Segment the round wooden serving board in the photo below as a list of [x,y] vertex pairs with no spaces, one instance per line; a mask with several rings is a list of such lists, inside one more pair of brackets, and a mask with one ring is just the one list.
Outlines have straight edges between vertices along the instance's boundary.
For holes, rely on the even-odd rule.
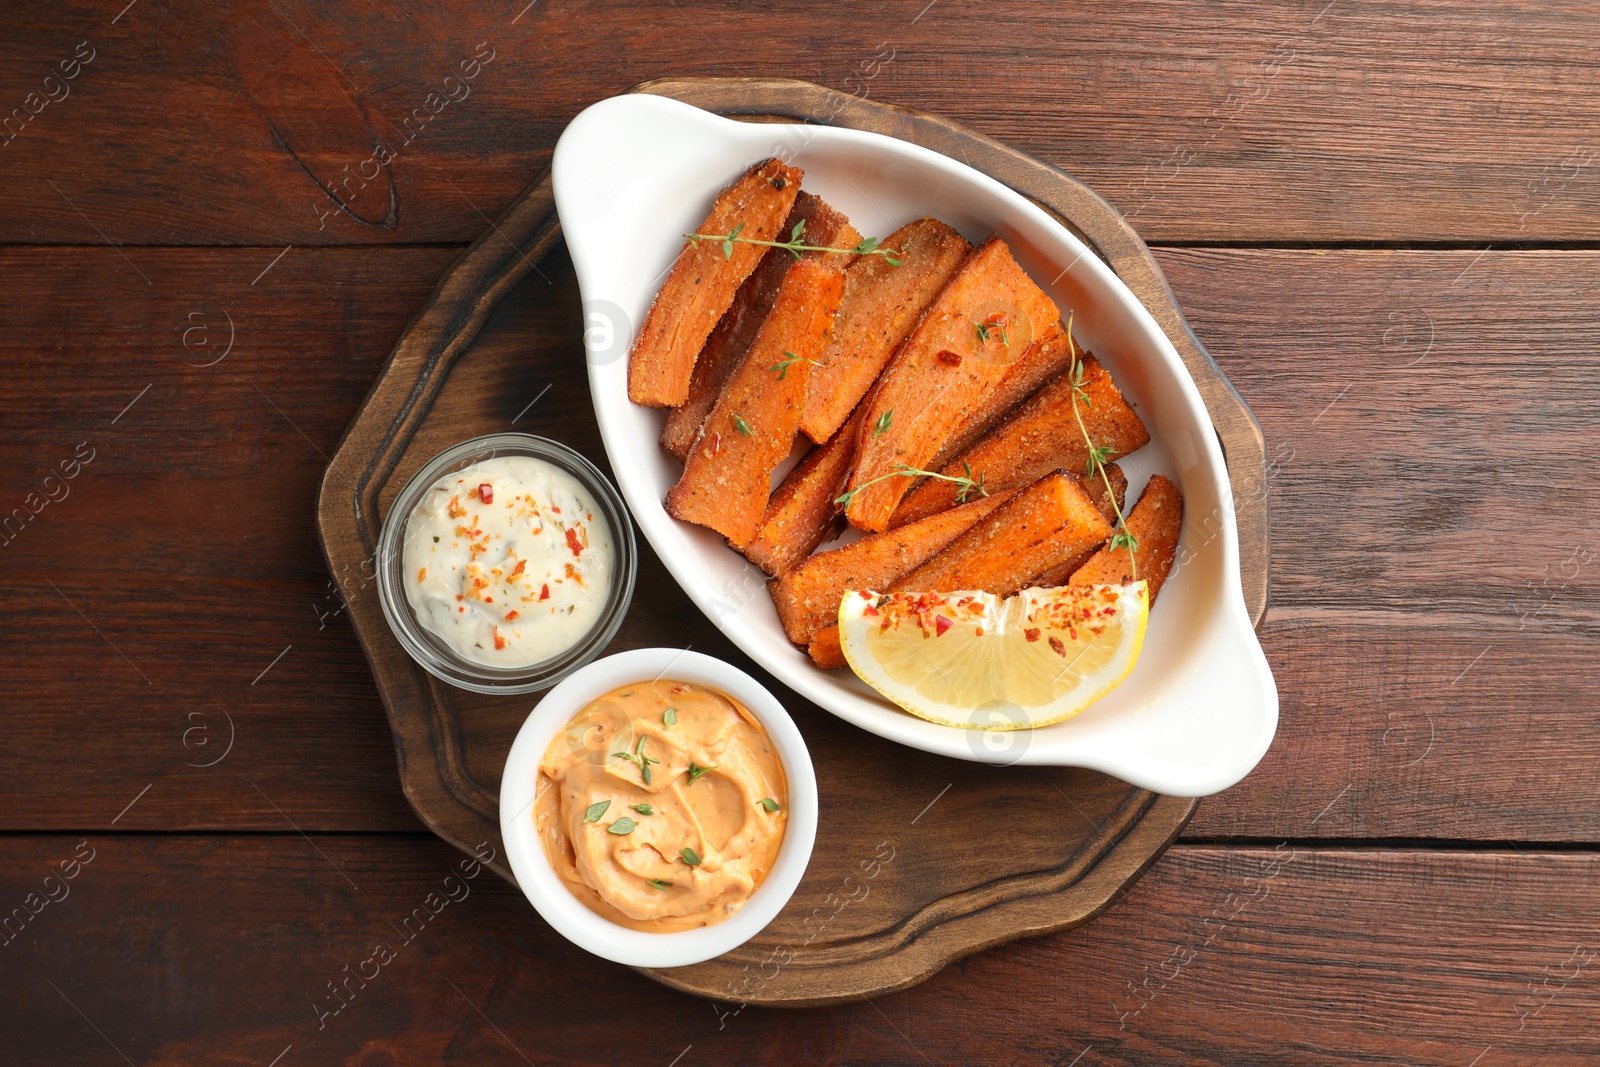
[[[812,864],[790,904],[758,938],[726,956],[693,967],[646,973],[675,988],[736,1004],[819,1005],[877,995],[919,983],[955,959],[1020,937],[1064,930],[1097,916],[1155,860],[1193,814],[1197,801],[1152,794],[1095,772],[1071,769],[997,767],[936,757],[878,739],[793,696],[732,647],[694,607],[643,543],[634,606],[609,651],[656,645],[692,647],[727,659],[766,681],[787,705],[808,741],[819,780],[820,822]],[[434,454],[468,437],[495,431],[529,431],[565,442],[607,469],[586,385],[579,294],[563,247],[548,174],[536,180],[452,267],[396,347],[325,472],[317,517],[327,559],[369,660],[393,730],[404,791],[419,816],[437,834],[461,849],[493,848],[492,868],[510,881],[499,836],[497,794],[503,759],[536,697],[487,697],[447,687],[416,666],[395,641],[380,610],[371,562],[381,522],[398,488]],[[1037,201],[1093,247],[1144,302],[1182,354],[1205,399],[1226,453],[1237,499],[1245,596],[1258,626],[1266,610],[1267,560],[1264,441],[1250,411],[1190,331],[1147,248],[1113,208],[1072,177],[947,121],[794,81],[684,77],[637,87],[744,120],[822,122],[888,134],[958,158]]]

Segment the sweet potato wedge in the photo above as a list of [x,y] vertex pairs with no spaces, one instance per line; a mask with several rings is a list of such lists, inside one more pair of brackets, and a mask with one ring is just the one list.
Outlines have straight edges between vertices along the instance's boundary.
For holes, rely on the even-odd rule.
[[[686,401],[670,410],[661,437],[661,446],[681,461],[685,459],[705,418],[709,414],[729,376],[742,359],[772,307],[779,288],[795,257],[784,249],[770,248],[739,288],[732,303],[706,341],[694,365]],[[859,244],[860,238],[844,215],[816,196],[801,190],[779,232],[786,236],[797,223],[804,223],[809,242],[834,245]],[[828,262],[837,269],[844,269],[840,262],[852,257],[832,257]],[[806,258],[823,255],[807,252]]]
[[[1117,510],[1125,506],[1128,479],[1117,463],[1107,465],[1106,472],[1112,491],[1107,493],[1106,483],[1098,477],[1079,475],[1080,479],[1094,506],[1115,530]],[[1030,586],[1052,587],[1067,585],[1074,572],[1088,560],[1100,546],[1093,544],[1029,580],[1026,584]]]
[[844,291],[830,344],[811,373],[801,430],[816,443],[832,438],[871,387],[892,356],[973,248],[959,233],[936,219],[922,218],[892,232],[881,244],[895,251],[901,265],[896,267],[881,256],[862,256],[846,270]]
[[852,526],[882,532],[910,484],[902,468],[924,468],[955,429],[963,425],[986,394],[1004,378],[1018,351],[1024,356],[1042,336],[1058,328],[1059,312],[1052,301],[1017,264],[1005,242],[993,236],[969,257],[942,291],[887,366],[871,396],[860,433],[857,465],[848,484],[852,494],[845,513]]
[[839,524],[837,499],[854,461],[858,416],[841,427],[827,443],[815,447],[792,469],[771,496],[759,534],[744,551],[745,556],[769,575],[777,575],[805,559]]
[[1127,516],[1127,526],[1138,542],[1131,558],[1127,548],[1105,545],[1072,574],[1068,585],[1123,584],[1139,579],[1148,581],[1150,604],[1154,604],[1157,594],[1170,573],[1182,527],[1183,501],[1181,492],[1173,482],[1161,475],[1152,475],[1138,502]]
[[[1096,445],[1110,449],[1108,459],[1123,456],[1147,444],[1151,437],[1137,414],[1129,406],[1109,374],[1096,360],[1083,360],[1082,388],[1088,403],[1079,402],[1074,414],[1074,384],[1067,373],[1038,392],[972,447],[947,463],[939,472],[951,476],[961,476],[967,468],[991,491],[1028,484],[1052,469],[1084,470],[1090,454],[1084,430]],[[912,488],[891,517],[890,528],[952,507],[960,489],[950,482],[929,478]]]
[[[978,441],[1048,382],[1055,380],[1069,369],[1073,356],[1073,349],[1067,338],[1064,326],[1058,322],[1052,330],[1008,369],[1005,375],[975,408],[971,415],[943,444],[929,465],[930,469],[938,470]],[[1090,354],[1080,348],[1078,352],[1085,358]]]
[[883,588],[943,549],[949,542],[1004,502],[1007,494],[994,494],[934,517],[927,521],[882,534],[866,536],[850,544],[814,555],[781,574],[771,585],[771,593],[785,632],[794,643],[807,646],[816,632],[836,623],[839,603],[844,593],[852,589]]
[[843,653],[839,628],[837,623],[817,632],[808,645],[807,652],[818,667],[829,670],[841,668],[847,666],[847,661]]
[[801,260],[790,267],[774,304],[740,366],[733,373],[703,425],[686,462],[683,475],[666,497],[666,510],[675,517],[709,527],[724,535],[732,546],[741,550],[755,538],[765,517],[774,469],[789,454],[797,430],[810,363],[826,342],[842,288],[841,273],[815,260]]
[[[727,256],[718,241],[686,242],[647,314],[630,352],[628,394],[634,403],[665,408],[683,403],[688,395],[692,369],[708,336],[732,303],[736,292],[766,252],[761,246],[744,243],[733,244]],[[798,195],[802,171],[772,158],[754,166],[719,195],[697,234],[724,235],[741,225],[743,237],[767,240],[774,238]]]
[[1112,529],[1074,475],[1058,470],[1038,479],[950,542],[942,551],[892,583],[889,590],[944,592],[959,590],[982,590],[1004,596],[1020,590],[1030,578],[1076,554],[1105,542]]

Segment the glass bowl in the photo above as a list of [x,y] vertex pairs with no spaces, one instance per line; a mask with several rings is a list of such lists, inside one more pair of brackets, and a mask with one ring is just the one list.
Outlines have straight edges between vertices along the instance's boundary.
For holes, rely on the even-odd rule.
[[[377,585],[384,614],[399,643],[419,665],[450,685],[481,693],[528,693],[548,688],[596,657],[614,637],[632,600],[638,553],[629,513],[614,486],[588,459],[561,443],[529,434],[501,433],[474,438],[447,449],[422,467],[401,489],[384,519],[377,550]],[[404,591],[404,551],[407,526],[422,495],[440,478],[490,459],[508,456],[528,457],[544,461],[575,478],[588,492],[610,529],[614,555],[606,600],[591,628],[570,647],[544,660],[515,667],[494,667],[466,659],[422,624]]]

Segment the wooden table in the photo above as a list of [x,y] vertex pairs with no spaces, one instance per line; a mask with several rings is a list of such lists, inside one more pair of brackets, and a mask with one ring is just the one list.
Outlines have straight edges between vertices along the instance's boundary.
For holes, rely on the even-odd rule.
[[[266,0],[214,5],[114,1],[10,6],[0,38],[0,278],[3,608],[0,883],[0,1061],[23,1063],[549,1063],[1440,1064],[1577,1064],[1600,1060],[1600,606],[1595,409],[1600,379],[1600,52],[1588,3],[1196,4],[888,2],[842,16],[832,2],[746,12],[692,0],[630,5],[499,0],[442,6]],[[569,947],[505,884],[484,876],[404,943],[393,926],[437,889],[459,855],[420,829],[400,794],[385,717],[320,555],[312,523],[317,478],[385,355],[451,260],[544,165],[561,127],[586,104],[652,77],[686,73],[796,77],[945,115],[1079,175],[1123,209],[1152,244],[1192,324],[1262,419],[1273,464],[1273,603],[1263,637],[1283,698],[1279,739],[1252,777],[1202,805],[1182,840],[1103,917],[1081,930],[984,952],[897,996],[810,1012],[764,1011],[691,999]],[[525,428],[587,408],[586,389],[568,384],[538,399]],[[381,938],[404,946],[369,982],[340,984]],[[684,640],[727,647],[697,616]],[[370,161],[376,140],[399,149],[379,175]]]

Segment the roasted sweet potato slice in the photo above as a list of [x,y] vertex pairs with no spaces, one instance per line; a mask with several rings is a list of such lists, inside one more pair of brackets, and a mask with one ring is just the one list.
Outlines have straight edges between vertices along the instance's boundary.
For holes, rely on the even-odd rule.
[[1182,527],[1183,501],[1181,492],[1173,482],[1161,475],[1152,475],[1138,502],[1127,516],[1127,526],[1138,542],[1132,554],[1124,547],[1104,546],[1072,574],[1068,585],[1123,584],[1141,579],[1147,581],[1151,605],[1170,573]]
[[[1018,406],[1047,383],[1055,380],[1069,369],[1074,356],[1072,344],[1068,341],[1064,326],[1058,322],[1053,330],[1008,369],[1005,375],[975,408],[971,415],[941,447],[928,466],[937,471],[992,430]],[[1086,357],[1090,354],[1079,349],[1081,355]]]
[[[647,314],[630,353],[628,393],[634,403],[665,408],[683,403],[688,395],[692,369],[708,336],[732,303],[736,292],[766,252],[758,245],[737,242],[726,256],[720,242],[686,242]],[[741,226],[740,236],[768,241],[775,236],[798,195],[802,171],[771,158],[751,168],[720,195],[696,233],[722,236]]]
[[745,557],[773,577],[804,560],[831,533],[836,533],[841,523],[836,502],[854,461],[856,445],[856,419],[851,419],[827,443],[814,447],[785,477],[769,500],[762,527],[756,538],[744,551]]
[[[940,472],[950,476],[963,475],[967,469],[991,491],[1028,484],[1052,469],[1084,470],[1090,455],[1084,430],[1095,445],[1109,449],[1108,459],[1123,456],[1147,444],[1151,437],[1137,414],[1128,405],[1109,374],[1096,360],[1084,359],[1081,385],[1088,402],[1079,401],[1077,415],[1073,410],[1075,388],[1070,374],[1065,374],[1036,393],[979,442],[947,463]],[[952,507],[959,490],[955,483],[929,478],[914,487],[901,502],[890,521],[891,528]]]
[[815,442],[825,441],[835,434],[876,380],[887,363],[973,248],[959,233],[936,219],[922,218],[892,232],[881,244],[896,251],[900,266],[893,265],[881,256],[861,256],[846,270],[844,291],[830,344],[811,373],[801,430]]
[[945,549],[892,584],[890,590],[945,592],[960,590],[980,590],[1008,596],[1024,586],[1029,579],[1069,558],[1104,542],[1111,535],[1111,527],[1074,476],[1061,470],[1045,475],[951,541]]
[[[771,309],[780,285],[795,257],[784,249],[770,248],[737,291],[732,304],[719,321],[694,364],[687,399],[669,413],[660,440],[664,448],[681,461],[685,459],[705,419],[734,368],[739,364]],[[804,223],[808,243],[839,246],[859,244],[861,238],[844,215],[818,197],[801,190],[779,232],[786,237],[796,224]],[[841,271],[853,257],[839,256],[826,261]],[[825,254],[808,252],[801,255],[814,258]]]
[[789,269],[770,314],[705,421],[686,462],[683,475],[666,497],[666,508],[674,517],[709,527],[724,535],[735,548],[743,550],[756,536],[765,517],[774,470],[789,453],[797,431],[809,366],[826,342],[842,288],[841,273],[816,260],[800,260]]
[[848,590],[883,588],[943,549],[950,541],[1004,502],[1006,493],[983,498],[920,523],[882,534],[866,536],[855,542],[811,556],[779,576],[771,585],[772,596],[785,632],[794,643],[806,646],[817,631],[835,624],[840,600]]
[[1058,328],[1058,308],[1019,266],[1002,240],[992,236],[970,256],[942,291],[887,366],[870,398],[861,431],[858,461],[848,486],[852,493],[845,513],[850,523],[865,530],[882,531],[910,484],[904,468],[925,468],[949,436],[967,420],[1016,359],[1025,355],[1042,336]]
[[847,661],[843,653],[839,628],[837,623],[817,632],[808,645],[807,652],[818,667],[830,670],[847,666]]
[[[1107,477],[1111,484],[1111,493],[1107,492],[1106,484],[1099,477],[1079,475],[1079,479],[1096,508],[1114,530],[1117,519],[1117,510],[1125,506],[1127,478],[1118,464],[1110,464],[1106,469]],[[1025,585],[1044,587],[1067,585],[1071,575],[1091,557],[1102,546],[1094,544],[1083,548],[1047,570],[1029,579]]]

